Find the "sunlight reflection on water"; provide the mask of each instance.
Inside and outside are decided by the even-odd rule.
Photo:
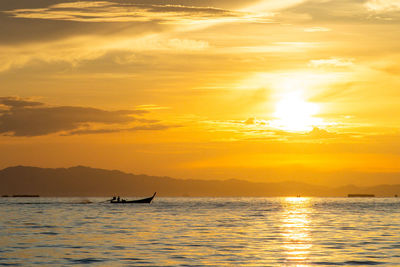
[[[287,256],[288,263],[297,262],[305,262],[308,258],[309,250],[312,246],[312,241],[309,229],[310,219],[307,215],[312,212],[310,207],[311,203],[309,198],[299,197],[288,197],[283,200],[283,208],[281,216],[281,222],[282,232],[281,234],[284,238],[282,246]]]

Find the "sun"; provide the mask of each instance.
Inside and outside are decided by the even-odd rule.
[[[294,92],[288,92],[281,96],[280,100],[276,103],[274,115],[275,119],[272,123],[274,127],[285,130],[290,131],[310,131],[313,127],[321,124],[321,119],[313,117],[318,113],[320,109],[319,105],[314,103],[307,102],[304,98],[301,92],[296,91]]]

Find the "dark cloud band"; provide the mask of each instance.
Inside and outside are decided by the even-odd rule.
[[[127,130],[163,130],[169,128],[169,126],[159,124],[157,120],[148,120],[137,116],[140,116],[148,112],[143,110],[119,110],[113,111],[105,110],[89,107],[65,106],[48,106],[43,103],[14,97],[0,97],[0,103],[3,107],[0,111],[0,134],[15,136],[37,136],[57,133],[61,133],[69,135],[76,134],[88,134],[117,132]],[[115,128],[98,128],[103,125]],[[128,125],[124,129],[121,125]],[[132,127],[131,123],[137,123]],[[94,125],[98,127],[93,129]]]

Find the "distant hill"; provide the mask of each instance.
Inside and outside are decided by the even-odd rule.
[[[350,185],[341,187],[333,188],[296,182],[266,183],[259,183],[240,180],[210,180],[176,179],[168,177],[162,177],[130,174],[115,170],[108,170],[79,166],[68,168],[44,168],[19,166],[0,169],[0,195],[28,194],[44,196],[111,196],[115,195],[126,196],[147,196],[157,191],[159,196],[294,196],[298,195],[307,196],[346,196],[350,193],[357,194],[374,194],[378,196],[389,196],[400,195],[400,185],[382,185],[371,187],[358,187]]]

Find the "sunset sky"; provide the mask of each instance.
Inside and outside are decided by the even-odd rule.
[[[266,182],[290,180],[329,185],[350,184],[367,185],[400,182],[400,0],[289,0],[271,1],[184,0],[180,1],[150,0],[74,1],[66,0],[0,0],[0,168],[17,165],[48,167],[65,167],[81,165],[143,174],[202,179],[241,179]]]

